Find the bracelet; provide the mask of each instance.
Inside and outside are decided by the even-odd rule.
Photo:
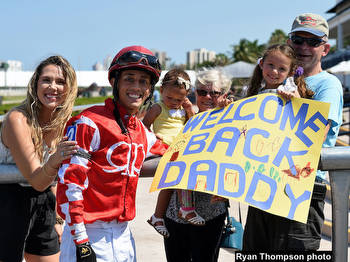
[[[64,221],[61,217],[57,216],[56,217],[56,223],[55,224],[63,225],[64,223]]]
[[[54,175],[51,175],[47,172],[46,167],[47,163],[43,165],[42,168],[42,169],[44,173],[47,177],[51,177],[52,178],[57,176],[57,171],[55,168],[56,171]]]

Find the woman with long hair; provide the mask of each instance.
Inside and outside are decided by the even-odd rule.
[[[0,184],[0,261],[16,261],[20,262],[25,258],[27,262],[43,261],[48,262],[58,261],[59,255],[59,236],[62,230],[56,225],[55,190],[55,180],[62,161],[69,158],[77,152],[78,147],[75,141],[69,141],[63,135],[66,122],[70,118],[73,106],[77,93],[77,84],[75,71],[66,59],[60,56],[51,56],[40,63],[36,69],[28,85],[27,98],[18,106],[13,108],[6,116],[2,124],[0,135],[0,164],[15,164],[26,181],[25,183]]]

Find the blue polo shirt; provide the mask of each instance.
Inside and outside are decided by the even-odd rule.
[[[326,138],[322,146],[323,147],[334,147],[336,142],[340,127],[342,123],[343,99],[343,89],[341,83],[337,77],[325,71],[324,71],[312,76],[306,77],[305,81],[309,89],[315,92],[313,99],[319,101],[330,103],[330,110],[327,119],[331,121],[331,126]],[[325,180],[325,172],[318,170],[317,176]]]

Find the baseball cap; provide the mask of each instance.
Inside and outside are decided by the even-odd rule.
[[[301,31],[310,33],[319,37],[327,36],[328,38],[329,33],[329,29],[327,21],[321,16],[317,14],[307,13],[300,15],[296,17],[293,23],[292,28],[290,33],[299,32]]]

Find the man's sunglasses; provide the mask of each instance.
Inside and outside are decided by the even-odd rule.
[[[322,40],[324,39],[318,38],[307,38],[295,35],[291,35],[290,38],[292,42],[296,45],[301,45],[305,42],[306,42],[308,46],[313,47],[317,47],[321,45],[327,41]]]
[[[200,96],[207,96],[209,94],[212,98],[216,98],[220,96],[221,94],[222,96],[222,93],[218,91],[208,91],[201,89],[197,89],[196,91],[199,97]]]
[[[161,70],[161,66],[156,56],[144,54],[136,51],[128,51],[119,57],[115,62],[116,64],[123,65],[127,65],[131,63],[148,65],[160,71]]]

